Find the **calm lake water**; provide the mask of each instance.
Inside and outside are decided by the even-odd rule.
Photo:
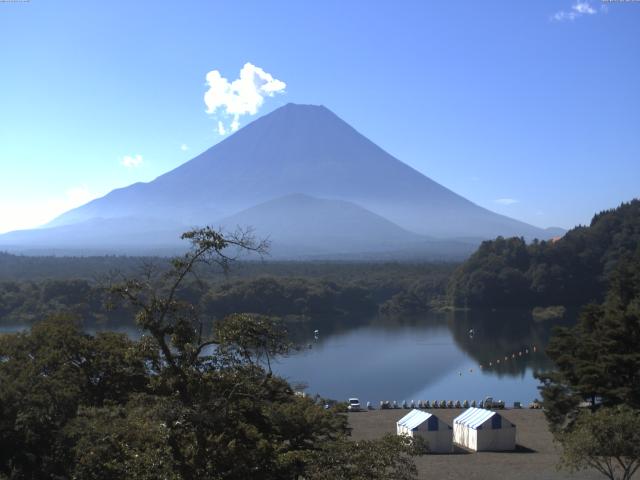
[[[380,400],[417,402],[421,400],[480,400],[489,395],[509,403],[515,401],[528,402],[540,397],[534,372],[550,369],[551,365],[544,352],[553,324],[531,322],[529,311],[489,312],[434,314],[405,321],[374,318],[352,323],[347,327],[342,322],[313,321],[293,329],[290,334],[305,347],[298,353],[279,360],[274,369],[293,384],[307,384],[306,392],[340,400],[353,396],[377,406]],[[313,331],[319,329],[319,338],[315,341]]]
[[[392,319],[379,317],[352,319],[337,318],[321,319],[289,324],[288,329],[292,341],[301,348],[287,357],[278,359],[272,368],[297,388],[304,384],[306,393],[341,400],[356,396],[364,404],[368,401],[377,406],[380,400],[417,402],[421,400],[480,400],[489,395],[511,404],[514,400],[526,403],[540,397],[534,372],[549,369],[551,365],[544,352],[554,322],[535,323],[531,319],[530,311],[471,311],[442,314],[432,314],[410,319]],[[115,329],[137,339],[141,333],[134,327],[124,326]],[[17,331],[17,327],[3,327],[0,331]],[[314,329],[319,329],[318,339],[314,338]]]

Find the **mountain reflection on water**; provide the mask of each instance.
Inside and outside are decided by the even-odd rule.
[[[338,319],[317,319],[288,325],[290,338],[301,347],[299,351],[278,361],[275,370],[294,384],[308,384],[307,392],[341,400],[355,395],[363,402],[371,401],[375,405],[381,400],[411,401],[428,400],[479,400],[487,396],[511,402],[515,401],[528,402],[539,396],[534,372],[548,369],[552,366],[544,353],[553,325],[571,325],[573,317],[568,321],[536,323],[532,320],[530,311],[515,310],[499,311],[471,311],[430,314],[417,318],[394,319],[379,317],[352,320]],[[319,329],[319,339],[314,338],[314,329]]]

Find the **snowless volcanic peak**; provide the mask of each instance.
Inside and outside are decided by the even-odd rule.
[[[335,226],[330,214],[338,204],[325,201],[342,201],[359,208],[353,215],[366,218],[382,228],[381,220],[389,223],[379,231],[396,237],[416,235],[441,239],[464,238],[492,238],[499,235],[545,238],[551,235],[543,230],[485,209],[465,199],[390,155],[323,106],[288,104],[256,120],[188,162],[148,183],[137,183],[110,193],[58,217],[49,226],[71,226],[87,221],[108,220],[113,236],[125,237],[133,219],[140,218],[149,223],[161,222],[168,232],[171,226],[215,224],[253,207],[294,194],[302,194],[317,200],[300,204],[308,206],[310,216],[321,214],[328,228]],[[265,206],[271,219],[278,218],[277,206],[292,208],[290,199]],[[274,220],[272,225],[261,221],[261,229],[276,235],[279,223]],[[356,235],[358,222],[350,222],[350,238]],[[360,236],[368,235],[363,225],[373,226],[361,219]],[[116,219],[125,219],[122,230],[118,230]],[[28,241],[28,232],[22,232],[21,241]],[[379,244],[385,244],[389,240],[380,235]],[[296,214],[301,218],[305,215],[297,210]],[[60,233],[55,239],[64,241]],[[0,238],[0,245],[7,243]]]

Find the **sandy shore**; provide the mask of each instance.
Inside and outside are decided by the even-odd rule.
[[[518,449],[514,452],[501,452],[457,453],[445,455],[426,455],[416,459],[420,478],[429,479],[517,479],[528,480],[583,479],[588,480],[606,478],[594,470],[584,471],[571,475],[565,471],[558,471],[556,467],[559,460],[560,447],[554,443],[542,411],[523,409],[500,411],[503,416],[516,425]],[[396,433],[396,421],[406,414],[408,410],[380,410],[350,413],[349,421],[354,439],[375,439],[386,433]],[[440,409],[431,411],[451,426],[453,418],[459,415],[464,409]]]

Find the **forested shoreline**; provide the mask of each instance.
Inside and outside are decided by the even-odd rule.
[[[274,318],[243,313],[228,315],[209,330],[185,292],[187,278],[197,279],[194,266],[210,262],[224,266],[224,252],[230,241],[208,228],[185,233],[193,248],[183,257],[173,259],[170,269],[157,276],[147,275],[145,279],[123,278],[105,288],[111,300],[128,306],[145,335],[137,340],[115,332],[86,333],[77,320],[66,314],[53,315],[23,331],[0,336],[0,479],[47,478],[74,479],[156,479],[245,478],[322,480],[328,478],[345,478],[414,479],[417,471],[411,457],[425,452],[425,444],[390,435],[375,441],[351,442],[343,407],[326,405],[323,399],[296,395],[286,380],[274,374],[269,363],[290,350],[286,329]],[[249,239],[239,245],[248,251],[261,248]],[[83,288],[75,288],[73,293],[83,295]]]
[[[183,284],[177,293],[179,298],[192,303],[204,317],[220,320],[231,313],[245,312],[284,317],[306,317],[322,315],[353,316],[367,316],[379,312],[390,315],[426,312],[443,302],[449,277],[455,264],[417,264],[385,263],[377,264],[337,263],[260,263],[240,262],[234,265],[230,275],[224,276],[217,270],[204,268],[198,271],[198,276]],[[15,257],[5,254],[1,261],[15,265],[26,264],[28,268],[22,271],[22,280],[0,281],[0,325],[29,325],[52,314],[71,314],[89,325],[109,325],[134,323],[134,312],[124,307],[109,308],[108,287],[111,282],[125,276],[141,275],[153,267],[157,276],[166,270],[168,261],[161,259],[122,258],[114,257],[114,264],[124,269],[117,272],[109,267],[109,257],[72,259],[66,272],[58,272],[55,278],[42,278],[42,273],[58,262],[56,258]],[[99,265],[94,279],[82,278],[84,270]],[[45,265],[42,271],[38,271],[38,259]]]
[[[457,307],[507,307],[511,306],[530,307],[560,305],[568,307],[576,307],[603,300],[611,275],[620,261],[624,262],[634,255],[640,244],[640,200],[633,200],[615,209],[604,211],[594,216],[589,226],[579,226],[569,231],[561,238],[549,241],[535,241],[528,244],[521,238],[500,238],[483,242],[477,251],[455,271],[448,286],[448,302]]]
[[[640,243],[640,201],[634,200],[617,208],[596,214],[589,227],[577,226],[560,239],[527,243],[521,238],[500,238],[482,243],[478,250],[464,263],[338,262],[237,261],[228,274],[214,268],[200,268],[193,279],[181,286],[177,295],[193,304],[201,314],[218,320],[237,311],[284,317],[308,317],[321,315],[362,316],[378,313],[386,315],[413,315],[444,308],[515,308],[555,307],[554,312],[563,312],[561,307],[578,308],[589,303],[602,301],[612,272],[620,261],[634,254]],[[28,325],[51,314],[71,314],[89,324],[110,324],[133,323],[133,313],[123,308],[110,309],[104,294],[110,282],[125,277],[141,277],[150,273],[160,275],[171,267],[169,259],[158,257],[30,257],[0,253],[0,325]],[[537,309],[540,318],[546,318],[551,310]]]
[[[223,470],[227,478],[246,478],[259,470],[262,478],[320,478],[337,463],[367,474],[367,478],[414,478],[416,470],[411,457],[424,452],[424,445],[409,443],[394,435],[363,445],[347,440],[349,430],[339,408],[324,409],[324,400],[295,396],[290,385],[272,372],[270,361],[295,349],[283,319],[328,316],[346,324],[351,316],[379,314],[404,316],[449,306],[491,309],[489,315],[496,318],[499,308],[559,305],[580,306],[606,297],[606,302],[586,307],[577,326],[557,331],[549,351],[555,370],[540,375],[545,408],[554,436],[567,447],[566,464],[579,469],[590,452],[584,448],[599,420],[639,426],[637,364],[640,245],[640,201],[595,216],[590,227],[578,227],[557,241],[527,243],[517,238],[486,241],[465,264],[339,263],[236,263],[231,275],[212,270],[201,255],[214,254],[213,266],[226,267],[224,238],[210,228],[186,233],[193,251],[174,260],[117,258],[111,266],[106,258],[75,259],[49,277],[59,259],[40,259],[46,267],[38,271],[38,259],[2,254],[0,261],[21,272],[17,279],[0,281],[0,326],[24,325],[32,327],[18,333],[0,335],[0,416],[7,426],[0,429],[0,478],[20,478],[41,472],[62,478],[114,478],[125,474],[135,478],[201,478]],[[86,326],[98,324],[106,328],[124,323],[135,324],[145,334],[137,340],[115,332],[86,333]],[[531,318],[522,314],[500,324],[509,327],[524,327]],[[454,330],[459,341],[476,325],[460,322]],[[621,373],[617,384],[606,383],[612,370]],[[476,348],[474,355],[484,362],[485,352]],[[579,405],[589,401],[593,416]],[[615,444],[606,455],[618,455]],[[95,267],[93,279],[86,276]]]

